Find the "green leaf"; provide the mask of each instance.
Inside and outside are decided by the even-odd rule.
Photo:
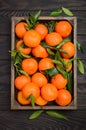
[[[19,71],[20,73],[28,77],[29,77],[28,73],[24,72],[26,71],[20,70]]]
[[[41,115],[41,114],[43,111],[44,110],[39,110],[34,112],[30,115],[29,119],[31,120],[36,118]]]
[[[30,99],[31,100],[31,104],[33,108],[35,105],[35,99],[32,93],[28,98],[27,96],[27,100]]]
[[[59,73],[60,73],[65,77],[63,78],[67,78],[68,74],[63,68],[58,67],[57,69]]]
[[[47,48],[47,52],[51,55],[55,55],[55,53],[49,48]]]
[[[58,73],[57,69],[54,67],[55,68],[48,69],[43,71],[45,74],[51,77]]]
[[[24,58],[30,58],[32,56],[28,55],[25,54],[21,53],[20,53],[23,59]]]
[[[73,72],[71,70],[68,74],[68,79],[67,88],[70,92],[72,95],[73,83]]]
[[[34,16],[35,22],[37,21],[40,16],[41,12],[42,11],[38,11]]]
[[[58,65],[59,67],[63,67],[63,63],[59,60],[52,60],[53,63]]]
[[[62,9],[57,9],[59,10],[52,11],[50,14],[50,16],[54,16],[54,17],[58,16],[62,13]]]
[[[55,47],[59,49],[61,46],[70,41],[70,39],[68,38],[64,38],[66,39],[62,39],[64,40]]]
[[[59,119],[63,119],[67,120],[67,117],[62,114],[59,113],[55,111],[46,111],[46,115],[47,113],[48,115]]]
[[[53,32],[55,28],[55,26],[57,22],[52,20],[44,24],[47,26],[48,30],[49,33]]]
[[[62,7],[63,12],[67,15],[69,16],[73,16],[73,14],[69,9]]]
[[[80,43],[77,41],[76,44],[78,50],[82,53],[83,53],[83,49]]]
[[[78,69],[82,75],[83,73],[84,75],[84,66],[83,62],[79,59],[77,61],[78,65]]]

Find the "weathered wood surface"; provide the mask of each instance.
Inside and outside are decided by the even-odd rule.
[[[33,11],[42,10],[42,15],[48,15],[51,11],[59,8],[63,6],[68,8],[71,9],[77,18],[77,23],[78,21],[77,28],[77,38],[80,43],[81,43],[84,50],[84,54],[78,53],[78,57],[80,57],[85,65],[85,70],[86,68],[86,19],[86,2],[85,0],[79,1],[81,0],[69,0],[71,1],[63,0],[48,0],[50,1],[42,0],[32,0],[34,1],[28,0],[16,0],[14,1],[10,0],[8,1],[4,0],[0,0],[0,130],[41,130],[39,129],[48,130],[84,130],[86,129],[85,125],[86,121],[86,71],[83,76],[78,72],[77,77],[78,75],[77,83],[78,81],[78,106],[77,110],[63,111],[59,111],[61,112],[67,116],[69,120],[67,121],[56,119],[43,114],[38,118],[32,121],[28,120],[28,116],[34,111],[20,111],[16,110],[14,111],[10,110],[10,85],[11,81],[10,77],[10,56],[9,51],[11,47],[11,16],[27,16],[29,11]]]

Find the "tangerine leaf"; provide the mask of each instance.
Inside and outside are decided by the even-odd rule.
[[[63,40],[63,41],[59,43],[59,44],[55,47],[59,49],[61,46],[70,41],[70,39],[68,38],[64,39]]]
[[[47,52],[51,55],[55,55],[55,53],[49,48],[47,48]]]
[[[83,49],[80,43],[77,41],[76,44],[78,50],[82,53],[83,53]]]
[[[79,59],[77,61],[78,65],[78,69],[82,75],[83,73],[84,75],[84,66],[83,62]]]
[[[59,66],[57,69],[59,73],[61,73],[64,77],[65,78],[69,77],[68,76],[68,74],[63,68],[59,68]]]
[[[34,16],[35,22],[37,21],[40,16],[41,12],[42,11],[38,11]]]
[[[48,69],[43,71],[45,74],[51,77],[58,73],[58,70],[54,67],[55,68]]]
[[[31,120],[36,118],[41,115],[41,114],[43,111],[44,110],[39,110],[34,112],[30,115],[29,119]]]
[[[50,14],[50,16],[54,16],[54,17],[58,16],[62,13],[62,9],[57,9],[59,10],[52,11]]]
[[[72,95],[73,83],[73,72],[71,70],[68,74],[68,79],[67,88],[70,92]]]
[[[29,97],[29,99],[31,100],[31,104],[33,108],[35,105],[35,98],[32,93]]]
[[[73,16],[73,14],[69,9],[62,7],[63,12],[67,15],[69,16]]]
[[[63,119],[67,120],[67,117],[62,114],[55,111],[46,111],[46,115],[47,113],[48,115],[56,118]]]

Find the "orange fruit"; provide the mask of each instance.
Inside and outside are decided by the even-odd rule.
[[[38,69],[38,65],[37,61],[33,58],[26,58],[28,59],[23,59],[22,64],[21,62],[22,68],[22,69],[30,75],[34,74],[37,70]]]
[[[57,23],[55,27],[55,31],[58,33],[64,38],[70,35],[72,30],[72,25],[67,21],[61,21],[57,22]]]
[[[16,50],[18,50],[22,53],[28,55],[26,54],[30,54],[31,50],[32,49],[27,47],[23,47],[24,45],[23,40],[18,40],[16,43]]]
[[[47,84],[43,86],[42,86],[41,90],[41,94],[42,98],[46,100],[47,101],[52,101],[56,99],[58,95],[58,90],[57,89],[53,84],[49,83]]]
[[[23,90],[22,89],[26,83],[30,82],[31,80],[31,78],[24,75],[20,75],[16,77],[14,81],[14,83],[15,87],[19,90]]]
[[[24,22],[20,22],[16,24],[15,28],[15,32],[18,38],[23,38],[25,33],[26,33],[27,29],[26,31],[25,25],[26,26],[28,25]]]
[[[28,30],[25,34],[23,40],[24,40],[24,44],[29,47],[36,47],[40,44],[41,40],[41,37],[39,33],[34,30]]]
[[[41,35],[41,40],[43,40],[48,33],[48,31],[47,27],[43,24],[39,24],[41,23],[38,24],[35,26],[35,30]]]
[[[60,89],[62,90],[58,90],[58,96],[56,100],[56,103],[61,106],[65,106],[71,103],[72,98],[71,94],[68,90],[64,89]]]
[[[61,56],[64,58],[67,58],[68,59],[73,57],[75,53],[76,49],[75,51],[75,46],[72,42],[68,42],[66,43],[63,45],[62,45],[61,49],[65,51],[67,53],[61,52]]]
[[[22,91],[18,91],[17,95],[17,99],[19,103],[23,105],[27,105],[30,104],[30,100],[27,100],[23,95]]]
[[[48,83],[48,81],[46,77],[46,75],[45,77],[42,73],[38,72],[34,74],[33,73],[31,80],[32,78],[32,82],[36,83],[39,87],[41,87],[46,84]]]
[[[39,63],[38,67],[40,71],[42,70],[46,70],[54,67],[54,65],[51,58],[44,58],[40,60]]]
[[[47,34],[47,36],[45,38],[45,42],[50,46],[55,46],[61,42],[62,42],[62,38],[60,34],[56,32],[54,32]]]
[[[45,100],[40,96],[37,98],[36,97],[35,103],[40,106],[43,106],[47,104],[49,102]]]
[[[48,56],[48,52],[47,51],[42,45],[38,45],[38,46],[32,49],[32,52],[33,56],[40,58],[46,58]]]
[[[26,84],[26,86],[25,84],[22,90],[24,97],[27,98],[32,94],[33,95],[35,99],[39,97],[40,95],[40,89],[37,84],[36,84],[32,82],[29,83]]]
[[[53,76],[52,75],[51,82],[51,83],[57,87],[57,89],[61,89],[66,87],[68,81],[66,77],[65,79],[62,74],[59,73],[57,74]]]

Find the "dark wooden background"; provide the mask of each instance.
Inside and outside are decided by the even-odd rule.
[[[54,118],[48,116],[43,113],[41,116],[34,120],[28,120],[29,115],[34,111],[29,110],[25,111],[24,110],[18,111],[19,110],[12,111],[10,108],[10,92],[11,84],[10,60],[10,56],[9,51],[11,48],[11,17],[14,16],[27,16],[28,12],[42,10],[42,15],[48,15],[50,12],[63,6],[70,9],[75,15],[77,18],[78,25],[77,26],[77,37],[78,41],[82,44],[82,46],[84,49],[84,54],[79,53],[78,56],[80,57],[84,64],[86,69],[86,20],[86,0],[13,0],[0,0],[0,130],[38,130],[42,129],[43,130],[86,130],[85,126],[86,124],[86,71],[84,75],[81,75],[78,71],[78,79],[76,79],[78,83],[77,88],[78,86],[78,106],[77,110],[61,111],[59,112],[61,112],[67,116],[69,120],[67,121],[61,120]]]

